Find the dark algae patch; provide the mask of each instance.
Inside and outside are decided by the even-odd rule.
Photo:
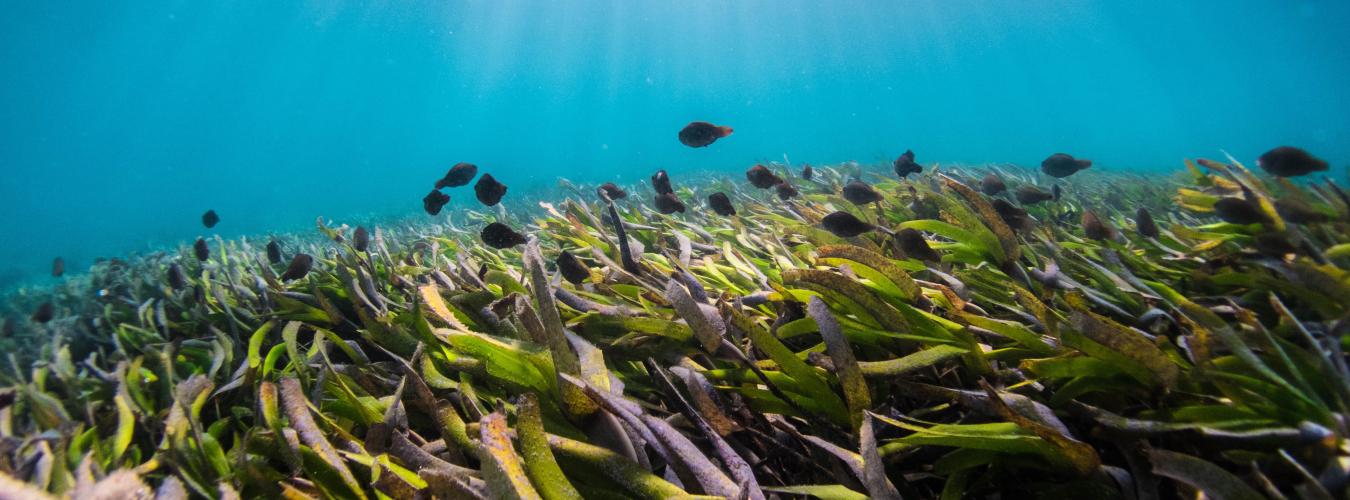
[[[650,185],[560,182],[560,189],[505,197],[505,186],[466,163],[456,164],[424,201],[425,212],[439,215],[449,199],[446,191],[472,183],[482,205],[431,218],[317,223],[317,232],[206,240],[124,259],[101,259],[88,272],[65,272],[59,258],[45,287],[15,291],[2,309],[2,345],[10,359],[0,376],[0,496],[8,498],[1345,498],[1350,375],[1345,354],[1350,330],[1350,204],[1341,186],[1318,175],[1326,162],[1295,148],[1274,148],[1251,167],[1232,161],[1197,160],[1175,174],[1146,176],[1087,168],[1085,160],[1054,154],[1041,165],[995,168],[918,164],[911,153],[871,165],[816,165],[810,168],[764,161],[742,174],[684,175],[677,190],[664,170],[650,177]],[[695,123],[679,139],[694,148],[725,137],[717,125]]]

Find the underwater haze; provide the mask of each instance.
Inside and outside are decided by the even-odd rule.
[[[1060,150],[1094,160],[1094,169],[1165,172],[1179,168],[1182,158],[1229,152],[1246,163],[1277,144],[1298,145],[1331,162],[1339,179],[1350,156],[1350,1],[1197,1],[575,2],[338,2],[189,1],[82,2],[9,2],[0,23],[0,222],[0,279],[5,285],[47,279],[52,257],[63,256],[71,270],[85,269],[95,259],[167,247],[217,232],[225,237],[311,229],[318,215],[349,223],[422,214],[420,199],[451,164],[472,161],[516,191],[552,186],[560,175],[577,182],[636,181],[663,167],[674,176],[707,169],[736,175],[757,161],[874,163],[913,148],[920,162],[1036,164]],[[735,134],[707,148],[689,149],[675,139],[680,128],[694,119],[732,126]],[[211,208],[223,219],[212,231],[202,228],[200,215]],[[477,205],[459,190],[447,211]]]

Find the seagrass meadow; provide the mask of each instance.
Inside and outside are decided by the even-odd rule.
[[[7,364],[0,372],[0,496],[8,498],[810,498],[1080,498],[1163,499],[1345,498],[1350,467],[1350,386],[1344,350],[1350,307],[1350,210],[1345,193],[1325,176],[1273,177],[1229,159],[1188,162],[1172,176],[1089,170],[1058,180],[1015,166],[936,166],[900,180],[885,166],[817,165],[806,180],[795,166],[769,165],[796,193],[757,189],[737,177],[701,176],[697,183],[671,179],[687,210],[667,215],[652,209],[653,188],[635,183],[622,200],[564,181],[544,199],[508,199],[500,209],[385,223],[360,230],[321,219],[311,234],[278,237],[280,259],[269,258],[266,239],[206,239],[206,256],[190,247],[99,264],[50,288],[18,291],[5,302]],[[497,250],[478,241],[480,228],[498,221],[526,235],[529,242]],[[832,212],[848,212],[870,231],[842,238],[821,225]],[[716,191],[726,194],[736,215],[716,215],[703,200]],[[868,182],[880,199],[845,194],[855,178]],[[286,263],[303,253],[313,266],[293,273]]]

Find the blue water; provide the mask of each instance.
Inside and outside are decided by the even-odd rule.
[[[416,214],[431,183],[456,161],[472,161],[516,190],[553,183],[558,174],[580,181],[643,179],[658,167],[679,173],[710,168],[737,173],[757,160],[782,158],[815,163],[889,158],[912,147],[921,161],[1034,163],[1059,150],[1095,160],[1098,168],[1160,171],[1178,167],[1183,157],[1218,156],[1222,148],[1247,161],[1276,144],[1297,144],[1341,167],[1350,157],[1350,1],[1095,1],[647,2],[150,1],[112,2],[45,0],[6,3],[0,22],[0,260],[0,281],[41,277],[58,254],[76,271],[94,259],[186,241],[207,233],[198,218],[207,207],[220,212],[222,236],[306,229],[320,215],[341,220]],[[687,149],[675,140],[677,130],[692,119],[734,126],[736,134],[706,149]],[[469,190],[457,190],[449,209],[472,205]]]

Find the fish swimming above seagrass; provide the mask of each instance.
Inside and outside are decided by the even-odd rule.
[[[825,216],[822,220],[822,226],[828,231],[836,236],[843,238],[855,237],[868,232],[875,230],[875,226],[858,218],[849,212],[841,211],[837,211]]]
[[[465,185],[474,178],[477,174],[478,169],[476,165],[469,163],[458,163],[449,170],[442,179],[438,180],[435,185],[436,190],[448,187],[457,187]]]
[[[1067,177],[1092,166],[1091,160],[1077,159],[1070,155],[1063,153],[1055,153],[1041,162],[1041,171],[1053,177],[1060,178]]]
[[[484,227],[480,234],[482,241],[492,247],[498,249],[504,249],[527,243],[527,238],[503,223],[497,222],[493,222]]]
[[[1268,151],[1260,156],[1257,163],[1265,171],[1276,176],[1285,177],[1300,176],[1319,171],[1325,171],[1329,168],[1327,162],[1314,156],[1302,149],[1290,146],[1281,146]]]
[[[912,150],[908,150],[899,156],[893,163],[893,168],[896,175],[902,178],[906,178],[912,174],[917,174],[923,172],[923,167],[919,164],[915,162],[915,155]]]
[[[700,121],[696,121],[688,124],[678,133],[678,138],[681,143],[692,148],[699,148],[709,146],[719,139],[724,138],[732,134],[733,130],[731,127],[721,126],[715,125],[711,123]]]

